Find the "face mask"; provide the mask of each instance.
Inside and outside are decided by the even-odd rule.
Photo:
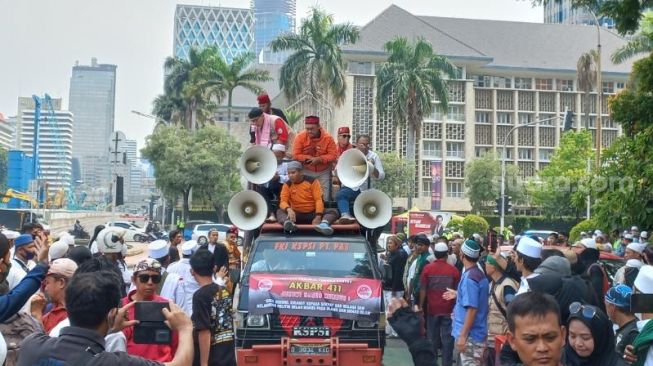
[[[35,253],[31,252],[27,252],[25,255],[25,256],[28,261],[33,259],[35,257]]]

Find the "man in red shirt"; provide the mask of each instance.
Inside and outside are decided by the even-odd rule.
[[[65,293],[67,284],[77,269],[77,265],[73,260],[66,258],[61,258],[53,261],[43,282],[43,291],[49,298],[53,304],[53,308],[46,314],[42,315],[45,299],[42,301],[37,300],[32,302],[32,313],[33,317],[42,322],[45,333],[47,334],[58,324],[69,317],[66,308]]]
[[[288,147],[289,134],[286,123],[281,117],[265,113],[259,108],[254,108],[247,114],[255,134],[254,145],[264,146],[270,148],[275,144],[281,144]]]
[[[456,288],[460,279],[460,274],[456,268],[446,262],[448,254],[448,246],[440,242],[435,245],[434,249],[435,261],[425,266],[420,277],[420,285],[419,308],[424,310],[424,305],[428,300],[428,308],[426,308],[427,330],[427,334],[434,346],[434,351],[437,356],[438,352],[438,345],[442,344],[442,366],[451,366],[453,362],[454,340],[452,333],[452,321],[451,316],[455,303],[455,299],[449,300],[443,299],[443,295],[447,290]]]

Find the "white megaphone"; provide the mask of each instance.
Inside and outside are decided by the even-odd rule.
[[[354,214],[358,222],[363,226],[367,228],[377,228],[385,225],[391,220],[392,214],[392,201],[390,197],[379,190],[371,189],[363,192],[356,198],[353,208]]]
[[[336,166],[337,174],[340,181],[344,186],[351,188],[357,188],[364,184],[368,178],[370,173],[370,170],[368,162],[364,154],[360,150],[353,148],[344,152],[340,157]]]
[[[269,182],[273,177],[277,170],[277,162],[274,153],[268,148],[261,146],[252,146],[245,151],[239,160],[238,167],[243,177],[253,184],[261,184]]]
[[[267,204],[262,195],[254,191],[249,190],[240,192],[233,196],[228,205],[227,212],[232,223],[240,229],[245,230],[252,230],[257,228],[263,224],[267,215]]]

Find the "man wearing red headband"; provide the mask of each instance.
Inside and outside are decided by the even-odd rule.
[[[319,117],[315,116],[307,116],[305,119],[305,130],[297,134],[293,146],[292,154],[293,158],[303,164],[303,175],[313,178],[318,179],[321,185],[323,198],[327,201],[331,195],[331,170],[332,164],[337,160],[337,149],[333,138],[325,129],[321,127]]]

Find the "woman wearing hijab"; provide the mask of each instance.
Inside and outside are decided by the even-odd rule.
[[[606,315],[599,308],[589,305],[583,305],[578,302],[574,302],[569,307],[569,316],[567,324],[568,341],[565,346],[563,359],[566,366],[622,366],[627,364],[624,361],[617,353],[615,347],[615,339],[612,324]]]

